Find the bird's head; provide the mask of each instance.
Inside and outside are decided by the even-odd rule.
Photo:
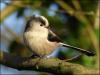
[[[34,15],[31,17],[30,18],[27,22],[26,24],[25,31],[28,30],[33,27],[45,27],[45,28],[49,27],[49,23],[47,19],[48,18],[46,18],[43,16],[38,16]]]

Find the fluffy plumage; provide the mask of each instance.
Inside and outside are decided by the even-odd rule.
[[[93,56],[94,54],[94,53],[83,49],[72,46],[62,43],[60,42],[62,42],[58,36],[57,37],[55,33],[53,33],[49,28],[48,30],[49,23],[47,19],[43,16],[32,16],[28,21],[25,28],[24,36],[24,40],[27,47],[32,51],[34,55],[42,57],[40,56],[46,56],[53,52],[54,49],[60,46],[68,47],[76,50],[85,54],[89,56]]]

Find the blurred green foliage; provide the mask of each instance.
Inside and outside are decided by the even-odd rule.
[[[85,16],[86,18],[86,22],[82,20],[79,21],[75,16],[74,14],[72,15],[66,12],[67,11],[56,2],[58,0],[25,0],[20,2],[25,5],[21,7],[17,10],[16,9],[17,13],[17,16],[16,17],[20,18],[22,16],[26,16],[24,15],[23,15],[26,9],[32,10],[31,14],[32,12],[33,14],[36,10],[37,11],[42,15],[46,17],[49,21],[51,26],[51,28],[54,32],[58,34],[61,39],[66,43],[79,47],[89,50],[93,50],[95,49],[91,41],[94,41],[90,39],[92,37],[87,34],[92,32],[88,32],[87,33],[86,28],[89,24],[91,28],[92,28],[95,33],[97,39],[96,40],[100,42],[99,39],[99,28],[97,29],[93,28],[96,26],[94,25],[95,19],[95,15],[97,14],[95,14],[97,7],[98,0],[97,2],[97,0],[63,0],[64,3],[69,5],[69,6],[75,10],[75,13],[80,12],[79,14],[81,14]],[[94,59],[86,56],[82,55],[78,61],[77,63],[83,64],[87,66],[90,66],[94,64],[92,63]],[[11,50],[13,50],[16,52],[13,53],[19,54],[15,51],[19,52],[17,50],[21,48],[19,46],[22,46],[22,44],[18,46],[18,44],[19,43],[14,42],[12,44],[11,42],[10,48],[9,46],[10,52],[14,52]],[[73,52],[74,51],[69,49],[69,53],[67,50],[65,53],[61,52],[61,55],[70,56]],[[58,8],[54,11],[53,9],[50,9],[50,5],[51,7],[54,3]],[[56,14],[51,16],[47,13],[51,11]],[[74,1],[80,5],[80,6],[81,7],[77,6],[77,4],[73,4],[74,2]],[[33,15],[32,13],[31,16]],[[80,15],[79,18],[81,17]],[[70,9],[69,11],[71,11]],[[92,11],[92,15],[91,13]],[[27,54],[26,52],[25,54]],[[77,8],[79,9],[76,9]],[[16,51],[15,50],[16,48]]]

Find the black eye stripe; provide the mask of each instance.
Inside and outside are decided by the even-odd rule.
[[[44,25],[45,25],[45,21],[43,19],[39,18],[37,19]]]
[[[45,21],[41,20],[41,23],[45,25]]]
[[[31,18],[29,21],[28,19],[28,23],[27,21],[25,29],[26,31],[29,27],[32,20]]]

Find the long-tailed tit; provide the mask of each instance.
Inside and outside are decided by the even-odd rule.
[[[41,57],[46,56],[52,53],[57,47],[61,46],[71,48],[85,54],[89,56],[94,56],[95,54],[93,52],[86,50],[76,47],[63,43],[56,34],[51,31],[48,27],[49,27],[49,23],[47,19],[43,16],[32,16],[28,21],[25,28],[24,35],[24,40],[26,45],[33,53],[33,55]]]

